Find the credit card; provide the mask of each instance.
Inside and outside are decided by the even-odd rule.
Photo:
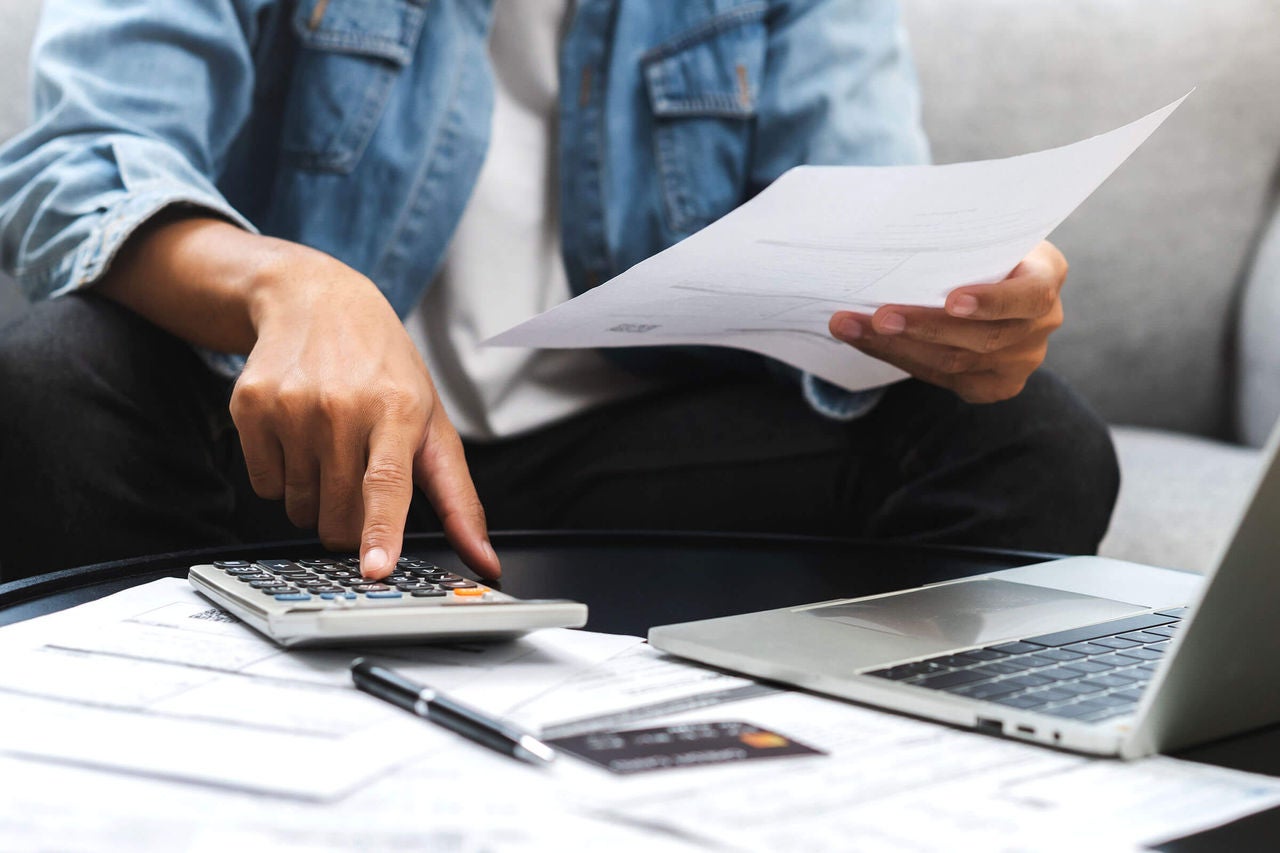
[[[566,737],[547,741],[554,747],[617,774],[628,774],[685,767],[716,765],[763,758],[822,755],[826,753],[778,733],[742,721],[725,721],[687,724],[631,730],[600,732]]]

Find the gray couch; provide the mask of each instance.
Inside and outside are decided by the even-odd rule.
[[[1113,425],[1123,470],[1122,493],[1103,552],[1113,556],[1197,569],[1210,566],[1257,469],[1257,452],[1280,408],[1280,225],[1273,225],[1262,252],[1255,251],[1274,209],[1274,180],[1280,160],[1280,50],[1280,5],[1271,0],[1053,0],[902,0],[920,68],[926,120],[938,162],[1008,155],[1069,142],[1131,120],[1197,87],[1179,111],[1053,236],[1072,264],[1066,292],[1068,321],[1051,346],[1049,363],[1081,390]]]
[[[1121,499],[1102,552],[1113,556],[1197,569],[1209,566],[1257,469],[1259,446],[1280,409],[1280,284],[1280,223],[1263,239],[1273,205],[1273,180],[1280,157],[1280,50],[1280,3],[1268,0],[901,0],[920,68],[927,125],[939,163],[1002,156],[1068,143],[1139,117],[1197,86],[1198,90],[1155,136],[1053,236],[1072,263],[1066,296],[1069,320],[1051,347],[1050,364],[1070,379],[1114,425],[1124,476]],[[0,0],[0,140],[18,130],[24,110],[24,56],[38,0]],[[14,295],[0,283],[0,319],[15,308]]]

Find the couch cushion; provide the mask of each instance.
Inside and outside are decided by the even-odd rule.
[[[40,0],[0,0],[0,5],[3,9],[3,24],[0,28],[0,56],[5,58],[0,65],[0,142],[8,139],[24,127],[29,117],[29,100],[27,87],[30,46],[41,6]]]
[[[926,123],[939,162],[1006,156],[1070,142],[1130,121],[1199,86],[1181,108],[1054,236],[1072,264],[1066,298],[1069,320],[1052,345],[1048,362],[1083,391],[1109,420],[1225,436],[1229,421],[1230,325],[1233,285],[1241,276],[1260,223],[1270,179],[1280,159],[1280,112],[1274,95],[1280,88],[1280,4],[1273,0],[1052,0],[902,0],[922,79]]]
[[[1261,244],[1243,296],[1238,359],[1240,373],[1238,413],[1241,438],[1250,445],[1259,447],[1264,444],[1280,413],[1280,213],[1276,214]]]
[[[1156,430],[1123,427],[1112,430],[1123,473],[1120,494],[1109,531],[1099,548],[1102,555],[1146,564],[1203,571],[1212,567],[1221,547],[1229,540],[1260,470],[1262,456],[1258,450]]]
[[[30,44],[41,5],[40,0],[0,0],[3,24],[0,28],[0,56],[5,58],[0,65],[0,143],[22,130],[28,120],[29,102],[27,91],[28,67],[27,58],[30,52]],[[26,307],[13,282],[6,274],[0,273],[0,326],[15,317]]]

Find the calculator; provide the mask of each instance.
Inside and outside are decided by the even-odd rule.
[[[443,569],[428,560],[405,556],[387,578],[375,581],[361,577],[358,557],[321,557],[306,559],[219,560],[190,567],[188,580],[197,591],[280,645],[287,647],[382,642],[430,642],[457,639],[505,639],[546,627],[581,627],[587,620],[587,605],[569,600],[520,600],[455,571]]]

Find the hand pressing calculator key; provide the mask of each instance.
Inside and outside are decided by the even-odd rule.
[[[540,627],[582,627],[587,619],[587,605],[569,600],[520,600],[419,558],[402,557],[392,574],[378,581],[361,578],[358,558],[323,557],[312,559],[222,560],[190,567],[188,580],[196,590],[282,646],[333,645],[374,642],[417,642],[453,639],[498,639],[518,636]]]

